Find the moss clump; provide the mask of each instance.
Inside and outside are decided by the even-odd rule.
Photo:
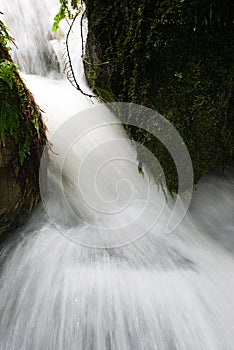
[[[234,16],[234,5],[231,0],[222,2],[216,0],[212,1],[196,0],[181,1],[177,0],[164,1],[121,0],[115,1],[87,0],[86,5],[89,24],[89,32],[87,41],[86,72],[89,83],[95,93],[103,99],[109,101],[122,101],[131,102],[143,105],[157,111],[168,119],[176,128],[187,145],[193,163],[195,183],[211,168],[218,165],[228,165],[233,153],[233,124],[234,34],[233,22]],[[158,142],[142,131],[137,131],[129,126],[128,133],[135,139],[144,143],[156,156],[160,160],[166,176],[169,190],[177,190],[177,178],[174,165],[164,147]]]
[[[0,209],[0,235],[24,222],[39,198],[38,172],[40,159],[46,140],[45,129],[39,107],[36,104],[32,95],[23,82],[18,73],[17,68],[11,59],[9,46],[11,39],[4,24],[0,20],[0,190],[1,194]]]
[[[0,20],[0,99],[1,103],[0,108],[0,136],[3,146],[6,146],[6,136],[8,135],[12,137],[17,145],[20,162],[21,166],[24,161],[30,154],[30,143],[34,141],[33,139],[38,138],[40,139],[43,134],[42,143],[45,142],[44,127],[39,107],[36,104],[33,97],[23,82],[19,75],[17,68],[11,59],[9,52],[10,51],[9,44],[12,39],[8,34],[7,29]]]

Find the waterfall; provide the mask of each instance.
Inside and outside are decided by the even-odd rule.
[[[216,170],[204,177],[193,196],[188,212],[182,221],[170,235],[164,229],[174,204],[154,182],[150,173],[144,168],[144,176],[138,172],[138,163],[135,149],[114,115],[97,101],[88,99],[70,85],[61,72],[62,39],[52,37],[50,30],[53,16],[56,12],[56,1],[16,0],[2,0],[4,16],[20,49],[14,49],[14,58],[22,69],[25,82],[33,93],[45,116],[51,142],[47,187],[43,196],[45,207],[41,204],[24,227],[17,230],[1,248],[0,257],[0,350],[144,350],[234,350],[234,259],[233,216],[234,173],[233,168],[227,171]],[[89,92],[80,61],[75,62],[82,88]],[[72,52],[81,53],[81,44],[74,37]],[[69,123],[75,120],[77,139],[71,142],[74,131]],[[62,152],[67,140],[72,143],[62,159]],[[79,24],[73,35],[79,34]],[[61,170],[61,182],[57,177]],[[177,215],[181,214],[178,207]]]

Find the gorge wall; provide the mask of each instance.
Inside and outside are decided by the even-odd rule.
[[[0,20],[0,195],[0,240],[8,232],[14,229],[23,223],[30,214],[33,208],[39,200],[39,188],[38,181],[40,160],[46,140],[45,129],[39,107],[36,104],[32,95],[25,85],[18,72],[16,67],[12,61],[9,47],[11,43],[11,39],[4,24]]]
[[[234,111],[233,107],[234,49],[233,43],[234,37],[233,21],[234,17],[234,5],[232,1],[184,1],[172,0],[168,1],[142,0],[118,0],[112,1],[86,0],[86,11],[89,25],[89,29],[86,47],[85,68],[88,81],[95,93],[105,101],[125,101],[143,105],[152,108],[168,119],[177,129],[185,142],[190,153],[194,168],[195,184],[211,167],[228,165],[233,154]],[[177,190],[177,180],[175,168],[170,156],[162,144],[141,130],[137,130],[131,126],[126,129],[132,138],[142,143],[154,153],[160,161],[165,173],[169,190]]]

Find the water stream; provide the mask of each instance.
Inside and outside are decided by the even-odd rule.
[[[114,116],[90,112],[90,108],[95,111],[92,102],[73,88],[62,75],[63,30],[58,36],[53,38],[50,29],[57,4],[55,0],[37,2],[33,0],[0,0],[5,19],[19,47],[13,55],[23,72],[23,76],[45,115],[53,150],[50,154],[50,195],[47,210],[41,204],[24,227],[19,229],[1,248],[0,299],[0,350],[212,350],[234,350],[234,251],[233,220],[234,168],[227,171],[215,170],[203,178],[194,195],[188,212],[183,221],[172,234],[166,234],[164,228],[171,210],[172,200],[166,201],[164,194],[154,183],[146,170],[144,177],[138,173],[135,149],[119,125],[105,125],[90,132],[90,127],[97,122],[115,121]],[[84,136],[71,146],[63,164],[64,188],[68,200],[75,210],[75,220],[64,204],[60,185],[56,181],[56,168],[64,141],[59,129],[72,115],[76,115],[81,130],[87,131]],[[82,88],[89,93],[84,77],[81,60],[77,59],[81,52],[78,23],[72,42],[72,52]],[[95,183],[92,175],[101,169]],[[98,210],[100,203],[104,204],[105,213]],[[83,171],[77,185],[77,171]],[[155,218],[161,213],[160,219],[153,225]],[[126,210],[117,211],[127,204]]]

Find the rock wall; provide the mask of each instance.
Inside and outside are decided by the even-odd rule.
[[[36,104],[32,95],[20,77],[14,64],[11,59],[9,51],[9,45],[11,40],[3,23],[0,20],[0,240],[7,233],[22,224],[30,214],[39,199],[38,175],[40,159],[46,140],[45,129],[39,107]]]
[[[171,121],[184,140],[189,150],[193,164],[196,183],[211,167],[228,165],[233,153],[233,102],[234,56],[234,30],[233,26],[234,12],[234,4],[232,0],[218,1],[190,0],[186,1],[172,0],[168,1],[160,0],[116,0],[110,1],[92,0],[86,0],[86,9],[89,26],[89,30],[86,47],[85,69],[89,84],[97,95],[107,101],[126,101],[144,105],[157,111]],[[155,154],[160,161],[166,175],[168,188],[172,190],[177,190],[177,178],[174,165],[168,153],[162,144],[142,131],[129,127],[128,131],[131,137],[143,143]]]

